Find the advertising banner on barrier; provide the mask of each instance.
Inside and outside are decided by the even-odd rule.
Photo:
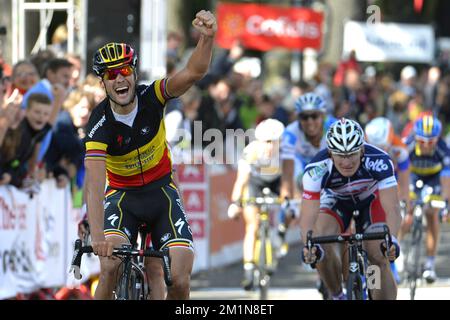
[[[10,298],[15,296],[17,292],[31,292],[40,287],[36,279],[37,273],[35,266],[36,253],[35,238],[36,221],[34,213],[36,203],[36,199],[30,199],[28,195],[19,191],[15,187],[9,186],[0,186],[0,240],[0,299]]]
[[[242,240],[244,237],[245,225],[243,219],[235,220],[229,219],[227,215],[227,209],[230,203],[230,199],[236,175],[236,171],[227,171],[226,173],[210,176],[210,220],[211,228],[210,232],[211,236],[210,245],[211,263],[210,267],[215,267],[239,261],[242,257]]]
[[[219,23],[216,39],[219,46],[229,49],[235,41],[239,41],[244,47],[263,51],[267,51],[277,47],[280,47],[292,50],[301,50],[306,48],[310,48],[320,50],[322,43],[322,32],[323,14],[314,10],[305,8],[286,7],[255,4],[242,4],[220,3],[217,6],[217,20]]]
[[[40,193],[31,197],[27,194],[11,186],[0,186],[0,299],[12,298],[18,293],[30,293],[41,288],[62,287],[68,282],[69,276],[68,272],[73,252],[73,245],[77,235],[77,224],[81,217],[72,207],[70,188],[58,189],[54,179],[42,182]],[[83,275],[87,277],[90,274],[99,272],[98,257],[92,259],[84,259]]]
[[[369,24],[362,22],[349,21],[345,24],[344,33],[343,56],[347,56],[353,50],[355,50],[358,61],[379,62],[395,62],[428,63],[432,62],[434,58],[435,48],[435,40],[433,27],[430,25],[406,24],[396,23],[381,23]]]
[[[179,183],[180,190],[183,200],[183,204],[191,230],[193,238],[195,250],[195,256],[193,272],[209,268],[209,254],[208,209],[209,205],[208,200],[208,179],[206,165],[179,165],[177,168],[177,176]]]

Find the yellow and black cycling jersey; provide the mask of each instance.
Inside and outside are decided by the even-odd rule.
[[[170,178],[172,165],[166,138],[163,115],[166,101],[171,98],[166,91],[167,78],[153,82],[150,86],[141,85],[136,88],[138,108],[132,127],[116,120],[110,106],[108,97],[94,109],[87,126],[85,142],[86,151],[85,160],[106,160],[107,182],[110,187],[117,189],[130,189],[147,185],[164,178]]]
[[[434,152],[430,155],[425,155],[421,153],[421,150],[414,138],[413,135],[406,140],[406,144],[408,148],[411,167],[411,172],[419,176],[431,176],[439,174],[441,176],[450,176],[450,150],[443,139],[439,138]]]

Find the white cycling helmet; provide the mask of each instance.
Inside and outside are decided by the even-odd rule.
[[[341,118],[341,119],[333,123],[328,130],[326,136],[328,150],[334,153],[346,154],[354,152],[358,150],[363,146],[364,142],[364,133],[362,129],[359,124],[355,121],[345,118]]]
[[[390,120],[384,117],[377,117],[370,121],[366,126],[365,131],[367,142],[376,146],[381,147],[388,147],[392,142],[394,132]]]
[[[255,130],[255,138],[260,141],[272,141],[279,140],[281,137],[284,131],[284,126],[280,121],[273,119],[270,118],[265,120],[258,124]]]
[[[307,111],[317,111],[325,113],[326,111],[326,103],[324,99],[320,96],[314,93],[307,93],[299,97],[295,103],[295,108],[298,114]]]

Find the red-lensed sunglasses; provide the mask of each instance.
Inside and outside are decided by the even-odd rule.
[[[438,140],[437,138],[427,139],[422,139],[416,138],[416,142],[421,145],[425,145],[426,146],[435,144]]]
[[[127,65],[125,66],[120,68],[112,69],[107,69],[104,74],[103,77],[105,80],[115,80],[118,76],[120,74],[125,77],[130,75],[133,74],[134,70],[131,66]]]

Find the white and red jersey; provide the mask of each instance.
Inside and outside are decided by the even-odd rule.
[[[368,198],[378,190],[386,189],[397,185],[397,181],[395,176],[393,163],[389,155],[377,147],[365,143],[364,154],[360,166],[356,172],[352,177],[345,177],[338,172],[329,154],[327,149],[320,151],[306,167],[305,173],[303,177],[303,188],[304,186],[303,198],[307,200],[320,200],[320,195],[322,190],[326,189],[340,199],[345,200],[352,200],[355,204]]]

